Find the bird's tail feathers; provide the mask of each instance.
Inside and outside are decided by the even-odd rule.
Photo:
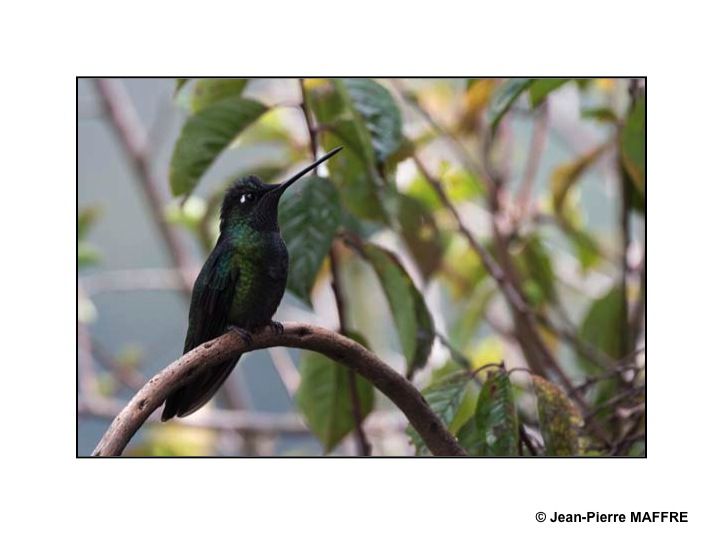
[[[240,358],[229,361],[207,370],[191,382],[172,393],[166,400],[161,419],[166,421],[176,416],[183,417],[190,415],[206,404],[214,395],[222,385],[235,367]]]

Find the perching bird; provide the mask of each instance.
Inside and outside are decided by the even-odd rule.
[[[290,185],[343,148],[339,146],[279,186],[265,184],[254,176],[245,177],[235,182],[227,191],[221,208],[220,235],[216,245],[204,265],[193,287],[184,353],[222,334],[229,328],[236,329],[247,341],[252,331],[271,324],[280,332],[283,327],[271,320],[285,292],[288,270],[288,253],[278,228],[278,205],[280,197]],[[196,411],[210,400],[230,374],[238,361],[238,357],[203,372],[186,385],[176,390],[167,398],[161,420],[186,416]]]

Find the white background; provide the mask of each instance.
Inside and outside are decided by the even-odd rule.
[[[720,118],[718,112],[717,18],[702,2],[686,1],[679,4],[602,1],[583,9],[581,2],[497,2],[490,8],[475,2],[297,2],[185,2],[36,2],[8,3],[2,8],[0,42],[3,58],[1,153],[2,308],[2,513],[0,538],[366,538],[531,538],[711,538],[720,528],[717,500],[718,272]],[[229,75],[363,75],[367,76],[520,75],[648,75],[648,455],[648,460],[397,460],[75,460],[75,75]],[[565,525],[535,522],[536,511],[584,512],[590,510],[610,512],[688,510],[690,524]]]

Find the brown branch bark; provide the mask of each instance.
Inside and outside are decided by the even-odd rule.
[[[455,456],[467,455],[415,387],[403,377],[380,360],[377,356],[354,341],[324,328],[300,323],[285,323],[283,333],[276,335],[273,329],[267,327],[253,334],[253,343],[249,346],[235,333],[229,332],[194,349],[178,359],[152,378],[130,401],[112,423],[93,452],[94,456],[119,456],[131,438],[148,418],[164,401],[171,392],[190,381],[202,371],[248,351],[277,346],[286,346],[315,351],[347,367],[366,379],[389,398],[405,415],[434,455]]]
[[[493,233],[500,259],[500,263],[495,260],[487,248],[480,244],[463,223],[457,210],[448,197],[439,179],[435,178],[416,155],[412,157],[418,169],[430,184],[443,205],[453,216],[458,230],[466,239],[473,250],[480,258],[488,272],[495,281],[510,307],[518,343],[523,350],[526,359],[533,372],[546,376],[548,371],[553,372],[568,392],[577,402],[584,412],[589,410],[583,396],[576,391],[572,382],[559,365],[547,347],[538,331],[539,327],[538,316],[530,307],[519,290],[519,282],[510,258],[505,236],[498,228],[495,217],[499,209],[498,183],[488,175],[482,175],[489,193],[493,224]],[[609,440],[604,429],[591,418],[589,429],[600,439],[607,444]],[[558,334],[548,319],[543,319],[543,326]]]
[[[528,155],[522,181],[517,198],[517,206],[516,227],[529,213],[532,197],[533,186],[537,175],[539,166],[546,141],[549,121],[548,117],[547,104],[543,103],[540,108],[540,115],[534,126]]]

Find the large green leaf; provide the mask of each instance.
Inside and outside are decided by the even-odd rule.
[[[451,424],[458,410],[466,387],[470,379],[466,373],[462,372],[456,372],[433,383],[423,390],[422,393],[431,409],[436,413],[448,428]],[[407,432],[411,439],[413,445],[415,446],[417,455],[421,455],[427,453],[427,447],[422,439],[413,427],[409,425]]]
[[[646,101],[644,93],[636,101],[627,118],[621,133],[620,140],[621,154],[624,166],[628,171],[634,183],[641,194],[645,194],[646,170],[645,166],[646,154]]]
[[[224,99],[234,96],[240,96],[248,82],[248,79],[199,79],[193,89],[190,105],[192,113],[197,113],[215,103]]]
[[[380,162],[384,162],[401,147],[402,139],[402,119],[401,114],[390,92],[381,85],[371,79],[342,79],[355,109],[363,119],[371,137],[372,145],[376,158]]]
[[[290,264],[287,288],[306,303],[311,305],[310,294],[318,272],[328,252],[341,220],[341,212],[338,193],[335,187],[328,179],[311,176],[303,179],[288,193],[281,199],[279,207],[279,222],[282,236],[288,248]]]
[[[518,97],[530,86],[532,79],[522,78],[513,78],[506,81],[497,88],[493,93],[487,111],[487,119],[492,131],[494,133],[501,120]]]
[[[266,107],[259,102],[234,96],[215,103],[188,118],[175,145],[170,167],[170,183],[173,196],[184,195],[193,190],[202,176],[218,156],[233,140],[241,132],[265,112]]]
[[[330,452],[355,426],[352,406],[349,369],[315,352],[303,352],[300,364],[301,383],[296,396],[297,404],[309,427],[322,443],[326,453]],[[373,410],[374,394],[372,384],[358,375],[355,379],[361,415],[363,419]]]
[[[489,373],[478,398],[474,417],[465,424],[458,434],[459,441],[472,455],[489,456],[518,456],[519,424],[510,380],[506,371],[502,370]]]
[[[547,78],[545,79],[534,79],[529,86],[530,105],[534,108],[538,106],[547,96],[550,93],[569,81],[571,79],[551,78]]]
[[[611,289],[602,297],[593,302],[585,315],[579,331],[579,337],[586,342],[605,353],[612,358],[620,358],[623,353],[623,347],[621,330],[623,314],[623,295],[620,287],[616,286]],[[598,381],[592,388],[588,396],[589,401],[593,404],[603,403],[617,393],[618,381],[617,377]],[[578,358],[579,366],[590,376],[603,373],[603,368],[579,353]],[[596,420],[604,421],[611,414],[612,409],[606,407],[595,416]]]
[[[378,246],[371,244],[365,244],[363,248],[364,255],[373,267],[379,279],[389,304],[407,363],[407,375],[411,378],[415,371],[421,368],[426,364],[434,339],[434,325],[432,319],[422,296],[396,256],[390,252]]]
[[[544,442],[546,456],[573,456],[579,453],[579,429],[582,424],[582,416],[576,405],[572,402],[564,392],[555,385],[540,377],[533,375],[532,379],[537,401],[540,428]]]
[[[338,186],[344,206],[360,218],[379,221],[387,221],[381,198],[383,187],[376,166],[376,160],[370,135],[361,117],[353,108],[347,91],[339,81],[327,82],[315,82],[309,85],[308,102],[321,127],[321,141],[326,150],[343,144],[347,148],[327,163],[330,176]]]
[[[622,304],[624,299],[621,289],[616,286],[609,290],[607,294],[593,302],[586,314],[580,328],[579,337],[585,341],[600,349],[612,358],[619,358],[622,353],[622,346],[620,330],[623,311]],[[597,367],[586,360],[582,362],[588,370],[597,370]]]
[[[398,193],[398,220],[401,228],[400,232],[413,257],[425,279],[429,278],[438,268],[442,261],[443,249],[440,239],[440,234],[432,214],[426,210],[424,205],[415,198]]]

